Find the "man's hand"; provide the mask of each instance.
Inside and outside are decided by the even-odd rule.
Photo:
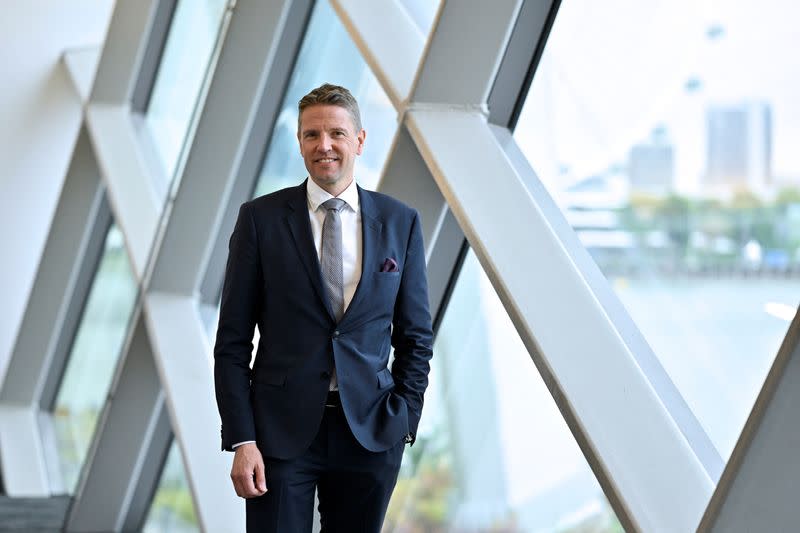
[[[237,495],[244,498],[251,498],[263,495],[267,492],[265,477],[265,468],[262,456],[255,443],[240,444],[236,449],[231,472],[231,477]]]

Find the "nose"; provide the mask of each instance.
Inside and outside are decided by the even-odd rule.
[[[328,152],[331,148],[332,145],[330,136],[324,133],[319,136],[318,150],[321,152]]]

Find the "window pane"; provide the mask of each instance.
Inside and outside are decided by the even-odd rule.
[[[536,172],[558,202],[725,460],[730,454],[800,300],[800,140],[799,59],[782,53],[780,62],[764,60],[791,48],[796,41],[795,23],[800,7],[787,0],[716,2],[681,0],[612,0],[605,2],[574,0],[562,4],[514,134]]]
[[[189,489],[179,448],[173,440],[152,504],[149,511],[143,531],[147,533],[191,533],[200,531],[195,513],[193,501]]]
[[[298,185],[307,175],[297,140],[298,101],[313,88],[326,82],[347,87],[359,102],[362,123],[367,135],[363,154],[356,159],[355,174],[357,183],[367,189],[375,189],[396,129],[396,111],[327,1],[319,1],[314,8],[303,44],[273,132],[263,168],[256,189],[255,196],[259,196],[290,186]]]
[[[596,480],[475,255],[470,251],[465,261],[436,338],[429,390],[416,444],[406,450],[400,477],[390,506],[384,531],[468,532],[623,531]]]
[[[64,375],[56,399],[53,416],[61,469],[66,490],[73,493],[94,432],[99,413],[103,407],[127,331],[130,318],[134,307],[137,291],[121,232],[116,225],[112,225],[107,235],[104,249],[70,353]]]
[[[427,36],[432,26],[434,17],[439,8],[440,0],[400,0],[401,4],[410,16],[422,33]]]
[[[224,12],[228,0],[180,0],[177,4],[146,114],[146,123],[167,177],[171,178],[175,172],[180,152],[184,143],[214,49]]]

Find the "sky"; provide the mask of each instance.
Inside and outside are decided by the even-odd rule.
[[[786,0],[745,1],[667,0],[567,0],[562,4],[514,135],[538,174],[549,185],[562,185],[606,171],[610,166],[625,164],[631,145],[651,140],[654,129],[662,126],[675,149],[676,187],[681,192],[695,192],[706,167],[706,111],[710,105],[734,105],[749,101],[766,101],[772,109],[773,131],[773,172],[776,176],[800,178],[800,104],[800,56],[792,52],[797,46],[796,20],[800,19],[800,5]],[[686,88],[694,79],[694,89]]]

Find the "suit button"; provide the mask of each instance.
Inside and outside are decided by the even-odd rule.
[[[341,333],[337,330],[335,330],[333,334],[334,339],[335,338],[339,336],[340,334]]]
[[[321,373],[321,378],[324,380],[330,380],[331,376],[331,373],[326,371],[325,371]]]

